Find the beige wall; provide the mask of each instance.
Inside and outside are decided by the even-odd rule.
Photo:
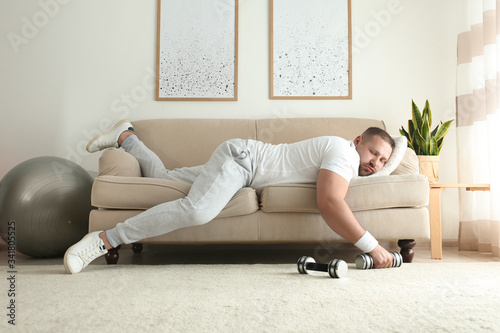
[[[1,0],[0,5],[0,63],[1,149],[0,178],[21,161],[41,155],[54,155],[71,159],[91,171],[96,171],[98,155],[87,154],[83,148],[91,136],[123,117],[132,119],[155,118],[258,118],[281,117],[357,117],[383,119],[392,135],[398,133],[398,129],[410,116],[412,98],[421,106],[429,98],[435,121],[455,118],[456,15],[456,0],[352,0],[353,56],[353,99],[345,101],[282,101],[269,99],[269,0],[240,0],[239,23],[239,100],[235,102],[158,102],[154,100],[154,80],[156,40],[156,0],[23,0]],[[449,190],[443,194],[444,239],[457,239],[458,220],[456,192]],[[456,182],[455,128],[447,137],[442,154],[441,177],[443,182]]]

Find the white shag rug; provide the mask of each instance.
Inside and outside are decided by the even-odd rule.
[[[500,262],[474,263],[447,263],[437,262],[404,264],[399,268],[379,270],[358,270],[350,263],[347,278],[333,279],[326,276],[299,275],[294,264],[266,265],[120,265],[114,266],[92,265],[78,275],[65,275],[63,266],[18,266],[15,283],[15,327],[18,332],[303,332],[497,332],[500,328]],[[0,331],[13,328],[8,322],[9,288],[8,273],[4,270],[0,287],[3,313],[0,325]]]

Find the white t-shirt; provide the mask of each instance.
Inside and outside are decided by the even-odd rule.
[[[339,137],[329,136],[323,136],[294,143],[274,145],[253,140],[248,140],[247,144],[254,169],[253,171],[254,177],[250,186],[256,189],[261,189],[266,186],[271,184],[286,183],[316,183],[319,170],[324,169],[332,171],[349,181],[358,175],[360,159],[353,142]]]

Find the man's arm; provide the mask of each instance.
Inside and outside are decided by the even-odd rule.
[[[317,182],[317,205],[322,217],[333,231],[348,241],[354,244],[365,234],[365,230],[359,223],[353,214],[350,208],[345,201],[345,198],[349,185],[348,181],[332,171],[321,169],[319,172]],[[374,261],[374,267],[379,268],[385,268],[392,267],[393,258],[391,254],[378,244],[370,253]]]

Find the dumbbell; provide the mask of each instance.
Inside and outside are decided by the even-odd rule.
[[[297,266],[298,270],[300,274],[310,274],[309,271],[313,271],[328,272],[331,278],[344,278],[347,274],[348,268],[346,262],[340,259],[335,259],[331,261],[327,264],[321,263],[316,263],[312,257],[304,256],[298,259]]]
[[[373,259],[370,254],[366,253],[363,253],[358,255],[355,260],[356,267],[359,269],[372,269],[374,264]],[[394,251],[389,253],[393,255],[394,260],[393,261],[393,266],[391,267],[399,267],[402,265],[403,261],[402,255],[398,252]]]

